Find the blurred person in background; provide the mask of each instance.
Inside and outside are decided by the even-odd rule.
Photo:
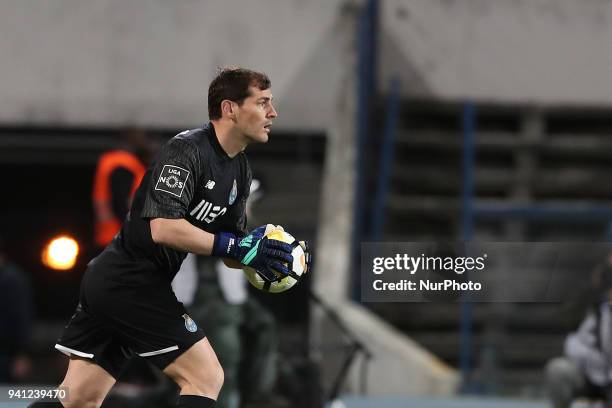
[[[95,174],[92,195],[93,206],[95,215],[95,235],[94,240],[99,252],[108,245],[119,231],[130,207],[135,192],[143,177],[156,149],[155,144],[143,129],[135,128],[128,128],[121,133],[121,147],[103,153],[99,158]]]
[[[597,267],[591,276],[591,280],[587,289],[576,301],[571,303],[565,312],[566,318],[573,322],[578,311],[586,309],[586,316],[583,311],[583,319],[577,330],[570,333],[565,340],[564,349],[564,356],[553,359],[546,365],[546,381],[553,408],[569,408],[576,399],[581,398],[602,403],[606,407],[612,407],[612,253],[610,253],[602,264]]]
[[[32,294],[29,280],[23,271],[16,265],[9,260],[5,250],[3,240],[0,236],[0,311],[3,311],[0,315],[0,383],[13,383],[23,381],[28,375],[30,368],[30,360],[26,353],[29,343],[31,331],[33,312]]]
[[[103,153],[98,160],[93,184],[92,199],[95,217],[94,223],[94,237],[95,247],[93,255],[97,255],[110,243],[120,230],[122,224],[131,206],[134,195],[143,178],[147,168],[159,147],[154,139],[143,129],[135,127],[130,127],[123,130],[120,135],[120,145],[116,148]],[[155,386],[162,381],[144,359],[137,356],[128,363],[123,372],[121,381],[110,396],[107,405],[114,406],[120,406],[128,401],[133,405],[137,403],[135,398],[145,397],[157,391]],[[141,398],[144,404],[146,399]]]

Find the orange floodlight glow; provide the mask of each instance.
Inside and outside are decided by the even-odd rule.
[[[68,270],[74,267],[79,251],[79,246],[76,240],[70,236],[62,235],[64,236],[55,237],[47,244],[42,253],[42,261],[44,265],[52,269],[59,270]]]

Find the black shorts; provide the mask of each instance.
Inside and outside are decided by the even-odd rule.
[[[66,354],[91,359],[115,378],[117,378],[129,359],[136,355],[146,358],[162,370],[194,344],[205,337],[204,333],[189,316],[183,305],[177,299],[172,289],[168,277],[158,271],[144,270],[138,262],[120,262],[115,265],[95,263],[89,266],[82,280],[78,305],[75,312],[54,348]],[[143,280],[143,274],[150,274]],[[122,268],[120,274],[116,268]]]

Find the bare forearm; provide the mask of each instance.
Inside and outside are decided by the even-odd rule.
[[[151,232],[152,238],[155,243],[171,247],[176,249],[201,255],[211,255],[214,242],[214,234],[209,233],[194,226],[184,219],[173,219],[155,218],[150,221]]]
[[[150,221],[151,233],[154,242],[163,245],[187,252],[209,256],[211,255],[214,243],[214,235],[205,231],[195,227],[184,219],[171,219],[157,218]],[[243,266],[237,261],[224,258],[223,260],[227,267],[239,269]]]

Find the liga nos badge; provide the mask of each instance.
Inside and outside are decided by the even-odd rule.
[[[164,165],[155,187],[155,190],[163,191],[181,198],[185,186],[190,173],[189,171],[178,166],[172,165]]]

